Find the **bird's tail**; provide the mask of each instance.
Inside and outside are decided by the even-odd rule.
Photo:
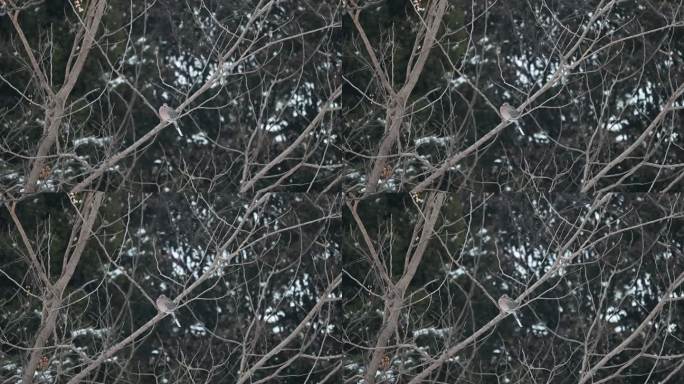
[[[173,123],[177,131],[180,136],[184,136],[181,130],[180,129],[178,124],[174,121]]]
[[[518,314],[513,313],[514,317],[515,318],[517,322],[520,327],[524,327],[523,326],[517,315]]]

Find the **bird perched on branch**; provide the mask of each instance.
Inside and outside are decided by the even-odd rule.
[[[180,323],[176,317],[174,312],[177,308],[177,304],[164,295],[162,294],[157,298],[156,303],[157,309],[161,312],[167,314],[171,314],[177,326],[180,327]]]
[[[518,124],[517,119],[521,116],[521,112],[506,102],[502,105],[500,107],[499,111],[503,121],[506,122],[511,121],[509,122],[514,122],[519,131],[524,135],[524,133]]]
[[[510,121],[514,121],[518,119],[520,117],[521,113],[517,109],[513,107],[508,103],[504,103],[500,108],[500,113],[503,119],[503,120]]]
[[[522,324],[517,316],[515,312],[518,309],[519,305],[515,300],[511,299],[508,295],[505,294],[498,299],[498,305],[501,311],[506,314],[513,314],[516,320],[520,327],[522,327]]]
[[[176,121],[179,117],[179,113],[174,109],[170,107],[165,103],[159,108],[159,115],[162,122],[171,122],[176,128],[179,135],[183,137],[183,135]]]

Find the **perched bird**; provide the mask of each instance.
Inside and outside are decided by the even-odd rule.
[[[498,304],[501,311],[506,314],[513,314],[516,320],[520,327],[522,327],[522,324],[517,316],[515,312],[518,309],[519,305],[515,300],[511,299],[508,295],[505,294],[498,299]]]
[[[517,121],[521,114],[522,113],[507,103],[504,103],[500,108],[500,113],[503,121],[506,122],[510,121],[514,122],[521,135],[525,135],[524,131],[520,127]]]
[[[504,103],[500,108],[500,113],[502,117],[503,120],[508,121],[513,121],[517,120],[520,116],[522,114],[518,110],[507,103]]]
[[[177,326],[180,327],[180,324],[175,315],[174,312],[177,308],[177,304],[164,295],[162,294],[157,298],[156,303],[157,309],[161,312],[167,314],[171,314]]]
[[[170,107],[165,103],[159,108],[159,114],[161,121],[165,122],[169,122],[173,123],[177,130],[180,136],[184,136],[183,135],[176,121],[179,116],[178,112],[174,109]]]

